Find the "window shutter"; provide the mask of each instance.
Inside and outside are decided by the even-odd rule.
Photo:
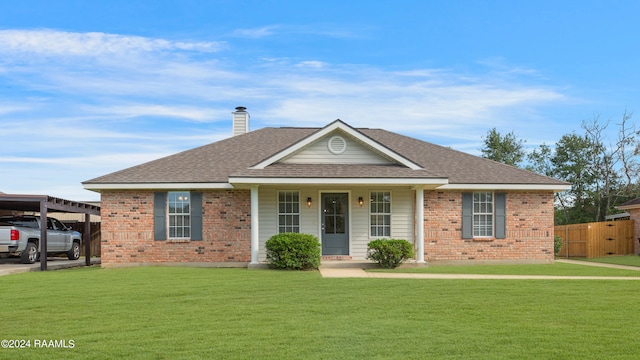
[[[496,215],[495,224],[495,235],[496,239],[502,239],[506,238],[506,193],[495,193],[495,217]]]
[[[167,192],[158,192],[154,194],[154,240],[167,240],[166,214]]]
[[[191,240],[203,240],[203,217],[202,213],[203,211],[202,204],[202,192],[192,192],[191,195]]]
[[[464,192],[466,193],[462,193],[462,239],[473,239],[473,193],[468,193]]]

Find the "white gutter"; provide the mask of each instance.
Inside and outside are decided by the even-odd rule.
[[[447,184],[436,188],[439,190],[545,190],[559,192],[571,189],[571,185],[560,185],[538,184]]]
[[[88,184],[83,184],[83,187],[88,190],[94,191],[107,190],[129,190],[156,189],[160,190],[187,189],[234,189],[234,186],[228,183],[90,183]]]
[[[351,185],[430,185],[445,185],[449,181],[446,179],[403,178],[274,178],[252,177],[231,177],[228,181],[232,184],[262,184],[266,185],[273,184],[299,184],[303,185],[322,184],[336,185],[340,184]]]

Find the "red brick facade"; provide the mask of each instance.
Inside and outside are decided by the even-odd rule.
[[[177,263],[182,262],[197,263],[236,262],[245,263],[250,261],[250,192],[245,190],[203,191],[203,241],[190,241],[154,240],[154,191],[103,191],[101,201],[102,232],[101,261],[103,265],[111,265],[141,263]]]
[[[161,263],[247,263],[251,261],[250,190],[231,190],[203,191],[203,241],[154,240],[154,191],[103,191],[101,205],[102,227],[101,259],[103,265],[108,266]],[[514,191],[506,193],[506,239],[484,239],[480,240],[462,239],[462,191],[425,191],[424,231],[425,239],[425,261],[489,261],[544,262],[553,260],[554,212],[553,206],[554,194],[550,191],[534,191],[528,192]]]
[[[489,239],[475,240],[462,238],[462,191],[433,191],[425,193],[425,211],[424,215],[425,223],[425,260],[463,261],[474,260],[488,261],[505,260],[538,262],[543,261],[552,261],[554,257],[554,248],[553,244],[554,232],[554,193],[550,191],[546,192],[506,192],[506,239]]]
[[[634,248],[634,254],[639,255],[640,255],[640,208],[636,208],[634,209],[629,209],[628,211],[630,215],[630,219],[635,221],[634,222],[634,236],[633,240]]]

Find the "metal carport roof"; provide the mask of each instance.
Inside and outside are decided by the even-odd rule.
[[[99,206],[68,200],[58,198],[46,195],[32,195],[10,194],[0,193],[0,209],[5,210],[31,211],[40,213],[41,218],[43,218],[46,224],[47,212],[51,210],[62,212],[81,213],[85,213],[85,230],[83,234],[83,240],[85,244],[85,249],[86,265],[90,266],[90,215],[100,215],[100,208]],[[47,237],[46,226],[41,226],[40,256],[41,270],[47,270],[47,258],[46,253]]]

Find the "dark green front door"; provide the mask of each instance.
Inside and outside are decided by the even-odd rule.
[[[323,193],[322,196],[322,255],[349,255],[348,220],[348,193]]]

